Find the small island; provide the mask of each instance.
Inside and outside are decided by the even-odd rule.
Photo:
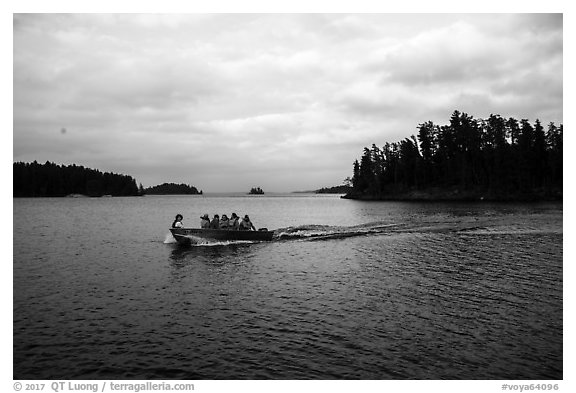
[[[264,191],[259,187],[254,187],[256,188],[251,188],[249,195],[264,195]]]
[[[204,191],[200,190],[200,192],[196,187],[185,184],[163,183],[163,184],[151,187],[144,189],[144,194],[153,195],[202,195]]]

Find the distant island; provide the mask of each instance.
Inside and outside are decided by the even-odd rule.
[[[135,180],[131,176],[100,171],[73,164],[68,166],[55,164],[48,161],[42,165],[35,161],[31,163],[17,162],[13,163],[13,197],[61,197],[70,196],[74,197],[83,196],[97,197],[106,196],[140,196],[142,191],[142,185],[138,187]]]
[[[349,177],[344,180],[344,184],[338,186],[326,187],[314,190],[296,191],[291,192],[294,194],[346,194],[352,191],[352,181]]]
[[[256,188],[251,188],[249,195],[264,195],[264,191],[259,187],[254,187]]]
[[[538,118],[533,125],[526,119],[505,118],[493,114],[487,119],[475,119],[467,114],[454,110],[448,125],[438,126],[429,121],[418,125],[418,137],[412,136],[396,143],[386,143],[381,149],[374,144],[371,148],[365,147],[360,162],[356,160],[353,165],[352,188],[343,198],[367,200],[483,200],[508,201],[562,200],[563,182],[563,125],[556,126],[553,122],[549,123],[546,132]]]
[[[338,186],[328,187],[324,187],[320,189],[314,191],[314,193],[319,194],[346,194],[352,191],[352,186],[348,185],[340,185]]]
[[[163,184],[151,187],[144,189],[144,194],[151,195],[202,195],[204,191],[200,190],[200,192],[196,187],[185,184],[163,183]]]

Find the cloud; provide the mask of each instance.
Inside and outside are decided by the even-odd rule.
[[[455,108],[479,117],[494,114],[562,122],[562,17],[557,15],[358,14],[207,14],[203,15],[65,14],[14,15],[14,160],[74,163],[132,175],[147,186],[167,181],[188,182],[208,191],[234,191],[257,185],[279,191],[317,188],[339,183],[350,174],[351,163],[360,155],[363,146],[397,141],[415,132],[416,124],[429,120],[445,123]]]
[[[411,86],[428,85],[441,85],[457,83],[464,83],[468,81],[483,81],[495,77],[500,74],[507,61],[516,58],[518,48],[514,47],[509,40],[497,40],[481,31],[478,27],[465,22],[458,22],[432,31],[425,31],[406,41],[389,48],[382,56],[382,60],[371,66],[374,70],[381,69],[384,81],[393,81]]]

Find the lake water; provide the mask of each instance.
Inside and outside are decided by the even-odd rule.
[[[563,219],[562,203],[508,204],[363,202],[340,199],[336,196],[295,194],[256,196],[149,196],[140,198],[14,199],[13,312],[14,379],[559,379],[563,379]],[[250,214],[254,225],[276,230],[275,240],[268,243],[215,243],[184,248],[174,243],[167,230],[177,212],[183,214],[186,226],[198,227],[200,214]]]

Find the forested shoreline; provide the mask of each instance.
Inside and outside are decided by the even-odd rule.
[[[100,171],[75,165],[57,165],[48,161],[43,165],[35,161],[31,163],[17,162],[13,163],[13,197],[62,197],[75,194],[96,197],[107,195],[114,196],[135,196],[142,195],[142,186],[138,187],[135,180],[131,176]]]
[[[371,148],[365,147],[360,162],[356,160],[353,165],[352,190],[344,197],[352,199],[393,200],[561,200],[563,185],[563,125],[556,126],[552,121],[545,130],[538,118],[533,125],[526,119],[503,118],[499,115],[492,115],[487,119],[476,119],[465,113],[454,111],[447,125],[439,126],[430,121],[418,125],[418,134],[395,143],[387,143],[381,148],[373,144]]]

